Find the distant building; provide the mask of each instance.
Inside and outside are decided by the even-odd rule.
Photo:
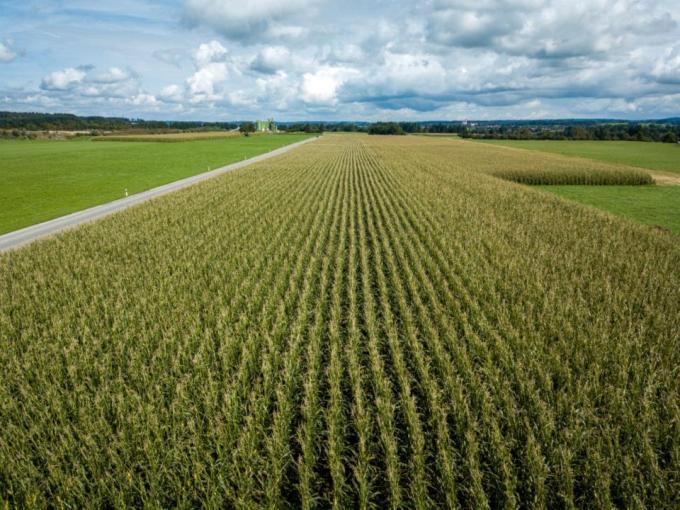
[[[266,120],[256,120],[256,132],[277,132],[277,126],[273,118]]]

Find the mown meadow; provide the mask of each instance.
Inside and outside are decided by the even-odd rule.
[[[124,197],[125,190],[132,194],[266,152],[305,139],[305,135],[296,134],[262,135],[247,137],[229,135],[213,139],[192,139],[197,133],[183,134],[187,141],[180,143],[159,143],[155,141],[118,141],[114,143],[93,143],[89,138],[64,141],[42,140],[0,140],[0,234]]]
[[[541,188],[545,190],[567,199],[592,206],[657,228],[666,229],[680,235],[680,185],[628,186],[587,186],[575,185],[573,186],[545,186]]]
[[[618,141],[536,140],[475,140],[483,143],[552,153],[598,160],[607,163],[625,165],[672,173],[680,174],[680,145],[669,143]]]
[[[437,138],[328,135],[296,150],[0,256],[0,500],[11,507],[408,508],[677,508],[680,504],[680,247],[675,236],[490,175],[496,155],[467,149],[474,144]],[[543,170],[544,162],[504,155],[504,169]]]

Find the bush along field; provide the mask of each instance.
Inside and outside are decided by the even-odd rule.
[[[327,136],[285,155],[220,177],[0,257],[0,503],[10,507],[419,508],[677,508],[680,504],[680,248],[675,237],[484,173],[489,156],[466,150],[469,145],[429,137]]]

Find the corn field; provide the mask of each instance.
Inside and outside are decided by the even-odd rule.
[[[129,507],[288,508],[678,508],[680,504],[680,248],[679,238],[488,175],[500,160],[504,169],[565,168],[575,160],[541,154],[535,161],[522,152],[434,138],[328,135],[287,154],[172,194],[98,222],[0,256],[0,507],[75,508]]]
[[[616,169],[604,168],[606,169],[592,168],[585,170],[578,167],[573,168],[556,170],[552,169],[516,170],[501,170],[490,173],[491,175],[510,181],[531,185],[641,185],[654,184],[651,175],[644,171],[631,168]]]

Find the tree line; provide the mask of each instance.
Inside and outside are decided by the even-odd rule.
[[[490,122],[378,122],[367,126],[366,131],[370,134],[397,135],[409,133],[434,134],[457,134],[464,138],[546,140],[614,140],[677,143],[680,139],[680,121],[676,119],[668,119],[667,121],[639,122],[614,121],[610,122],[566,121],[532,121],[511,123],[507,122],[494,123]]]
[[[567,119],[545,120],[489,121],[421,121],[399,122],[283,122],[278,124],[279,130],[311,133],[336,132],[361,132],[386,135],[417,134],[456,134],[465,138],[539,140],[624,140],[675,143],[680,140],[680,117],[648,121],[624,121],[612,119]],[[228,130],[240,127],[248,131],[255,126],[250,122],[163,121],[96,116],[80,116],[62,113],[0,112],[0,134],[5,137],[25,138],[31,137],[33,131],[90,131],[92,135],[104,131],[115,131],[155,133],[185,131]]]
[[[0,130],[51,131],[107,131],[140,130],[148,131],[153,130],[162,131],[169,130],[176,131],[218,129],[235,129],[239,124],[232,122],[169,121],[146,120],[117,117],[89,116],[79,116],[72,114],[56,113],[15,112],[1,111],[0,116]]]
[[[646,123],[627,122],[590,125],[542,126],[513,125],[509,126],[480,126],[466,127],[459,135],[467,138],[490,139],[546,140],[609,140],[677,143],[680,139],[680,124]]]

